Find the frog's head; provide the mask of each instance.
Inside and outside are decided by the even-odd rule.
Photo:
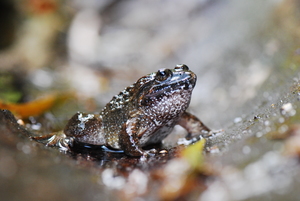
[[[138,105],[141,106],[155,107],[160,106],[165,107],[177,107],[179,104],[185,110],[189,104],[192,91],[196,83],[196,76],[186,65],[182,64],[177,66],[173,69],[161,69],[156,72],[150,74],[138,80],[136,84],[138,85],[139,91],[137,95]]]

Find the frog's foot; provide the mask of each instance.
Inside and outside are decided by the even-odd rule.
[[[146,161],[150,158],[155,156],[157,154],[157,150],[155,149],[151,149],[149,150],[144,150],[142,151],[142,155],[140,155],[140,160],[142,161]]]
[[[158,150],[154,148],[153,148],[149,150],[144,150],[143,153],[144,156],[149,156],[147,157],[155,156],[158,152]]]
[[[210,138],[218,136],[223,134],[224,132],[224,130],[222,129],[218,130],[212,130],[208,132],[204,133],[206,134],[201,134],[192,136],[190,133],[184,138],[179,138],[178,142],[176,143],[179,145],[190,145],[204,138]]]
[[[73,141],[73,138],[68,137],[61,131],[53,133],[44,136],[40,136],[32,137],[30,138],[40,143],[42,143],[46,145],[47,146],[53,147],[57,147],[62,150],[65,151],[69,150],[69,146],[72,145]]]
[[[218,129],[220,130],[212,130],[206,135],[208,136],[203,136],[206,138],[218,136],[224,134],[224,130],[222,129]]]
[[[195,136],[190,138],[179,138],[177,142],[178,145],[183,145],[187,146],[192,144],[204,138],[200,135],[199,136]]]

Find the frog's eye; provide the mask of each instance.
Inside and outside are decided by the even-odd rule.
[[[156,76],[157,80],[162,81],[166,80],[172,73],[173,72],[169,69],[160,69],[156,74]]]
[[[180,64],[176,65],[174,69],[177,70],[188,71],[189,69],[189,67],[184,64]]]

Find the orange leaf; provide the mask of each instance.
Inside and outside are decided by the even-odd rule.
[[[30,116],[36,116],[40,115],[54,106],[56,102],[60,100],[64,100],[69,97],[70,97],[70,94],[68,95],[59,96],[58,94],[51,94],[44,97],[25,103],[21,103],[17,104],[13,103],[5,103],[0,101],[0,109],[5,109],[9,110],[16,115],[20,116],[22,118],[27,118]]]

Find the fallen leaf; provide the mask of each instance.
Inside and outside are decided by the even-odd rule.
[[[5,109],[9,110],[16,115],[21,118],[27,118],[31,116],[38,116],[52,108],[56,103],[63,101],[73,96],[72,95],[71,93],[67,93],[62,95],[57,93],[53,93],[55,94],[50,94],[38,99],[29,102],[23,103],[8,103],[2,102],[0,99],[0,109]]]

